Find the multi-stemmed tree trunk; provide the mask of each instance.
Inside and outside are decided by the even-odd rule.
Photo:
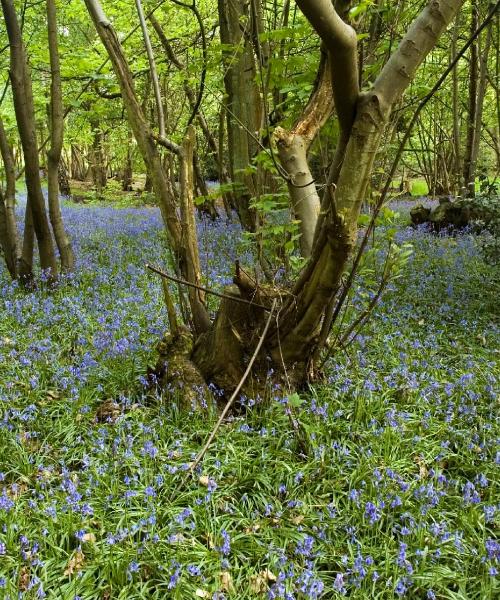
[[[297,0],[298,5],[321,39],[328,56],[334,101],[340,127],[340,138],[321,204],[321,212],[317,220],[310,259],[291,289],[281,289],[259,285],[237,264],[233,286],[228,287],[214,322],[210,322],[200,290],[190,287],[190,302],[194,325],[194,347],[189,356],[202,376],[227,390],[234,389],[245,371],[246,364],[264,328],[271,306],[278,306],[266,335],[254,374],[264,380],[269,367],[284,373],[291,384],[300,385],[307,379],[319,350],[321,328],[329,328],[332,304],[341,286],[341,280],[357,240],[357,221],[369,182],[376,153],[379,149],[392,109],[414,77],[417,69],[462,5],[463,0],[434,0],[418,15],[399,45],[367,92],[359,92],[357,34],[339,15],[330,0]],[[131,75],[119,41],[98,0],[86,0],[87,6],[111,60],[121,88],[130,123],[145,161],[151,174],[171,243],[184,278],[191,284],[199,283],[199,266],[193,222],[186,213],[189,203],[182,202],[182,222],[177,215],[177,201],[163,173],[151,129],[136,98]]]
[[[52,227],[60,256],[62,270],[68,272],[74,269],[74,256],[71,244],[63,223],[59,198],[59,189],[60,167],[63,144],[64,120],[59,53],[58,45],[57,22],[55,0],[47,0],[47,14],[48,38],[51,72],[50,126],[50,148],[47,154],[48,158],[47,171],[49,212]]]
[[[7,268],[12,278],[16,280],[18,273],[18,256],[19,250],[17,226],[15,212],[15,193],[16,175],[14,159],[4,126],[2,118],[0,116],[0,152],[4,166],[5,178],[5,187],[2,194],[0,190],[0,247],[2,248]]]
[[[132,75],[117,35],[106,16],[98,0],[85,0],[88,9],[102,42],[108,53],[120,86],[122,98],[127,112],[128,120],[151,179],[153,188],[157,198],[171,247],[175,257],[176,269],[187,280],[195,285],[201,283],[201,275],[199,268],[198,248],[195,237],[196,232],[186,220],[186,210],[178,212],[181,204],[190,202],[184,198],[178,198],[165,171],[157,145],[157,136],[153,131],[138,100],[135,89]],[[200,334],[210,327],[210,321],[202,293],[191,287],[189,295],[194,332]],[[181,165],[181,174],[186,167],[182,149],[172,142],[164,138],[161,142],[180,157]]]
[[[9,40],[10,54],[10,74],[16,119],[24,156],[27,197],[27,226],[31,220],[37,240],[42,270],[49,272],[52,279],[56,278],[58,273],[58,267],[48,218],[45,207],[45,202],[41,186],[35,115],[31,80],[26,53],[14,5],[13,0],[1,0],[3,13]],[[32,256],[30,257],[30,240],[26,238],[31,228],[25,226],[25,242],[19,275],[28,280],[32,278]]]

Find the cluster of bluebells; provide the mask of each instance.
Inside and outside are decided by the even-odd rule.
[[[0,392],[0,598],[51,596],[70,586],[75,598],[97,598],[94,589],[121,589],[124,596],[163,590],[166,597],[231,597],[256,588],[255,596],[289,600],[382,596],[434,598],[452,594],[463,571],[476,574],[463,583],[471,597],[496,597],[500,549],[495,533],[499,527],[497,398],[498,386],[492,342],[499,333],[489,316],[480,312],[486,294],[473,294],[486,276],[471,235],[437,239],[424,230],[400,229],[397,238],[415,244],[415,256],[395,293],[389,290],[367,330],[330,366],[328,386],[319,387],[292,412],[308,432],[311,455],[306,461],[295,449],[289,400],[276,398],[263,420],[255,399],[245,399],[243,415],[224,427],[201,468],[191,477],[190,467],[211,424],[205,416],[180,417],[173,406],[144,404],[142,377],[166,322],[160,285],[144,271],[144,262],[169,263],[162,242],[162,223],[157,210],[65,207],[65,216],[78,256],[78,269],[56,291],[25,294],[1,272]],[[224,286],[230,279],[230,265],[239,254],[234,241],[240,236],[238,225],[199,223],[204,271],[213,285]],[[115,416],[96,418],[98,406],[111,397],[120,408]],[[361,308],[367,298],[361,289],[351,301]],[[454,575],[443,580],[443,566]]]

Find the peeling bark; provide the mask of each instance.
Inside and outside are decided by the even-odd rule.
[[[321,203],[312,174],[309,167],[307,156],[310,146],[332,113],[333,105],[331,78],[326,56],[322,55],[314,88],[307,105],[298,121],[290,132],[278,127],[273,134],[277,143],[279,158],[289,177],[288,188],[295,216],[300,223],[300,243],[302,256],[308,258],[311,254]]]

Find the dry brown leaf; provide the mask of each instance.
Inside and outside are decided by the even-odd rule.
[[[94,543],[96,542],[96,538],[95,534],[91,533],[85,533],[82,539],[83,543]]]
[[[234,591],[234,587],[231,575],[228,571],[220,572],[221,588],[222,590],[229,593],[233,593]]]
[[[276,576],[268,569],[262,571],[257,575],[252,576],[250,582],[250,589],[253,593],[258,594],[263,594],[267,592],[270,584],[275,583],[277,580]]]
[[[70,559],[67,567],[63,574],[66,576],[71,576],[76,573],[82,570],[84,565],[85,556],[81,550],[76,550]]]
[[[208,486],[210,482],[210,478],[206,475],[202,475],[199,479],[199,483],[205,487],[209,487]]]
[[[113,400],[109,399],[103,402],[96,410],[96,417],[99,422],[112,422],[116,421],[121,414],[121,409],[120,405]]]
[[[30,575],[29,570],[27,566],[23,566],[20,572],[18,586],[19,590],[23,592],[28,590],[30,582]]]
[[[419,467],[419,472],[421,480],[422,479],[424,479],[428,477],[428,471],[424,458],[420,456],[415,457],[415,461]]]
[[[298,515],[294,517],[291,520],[293,524],[297,525],[301,524],[304,520],[304,515]]]

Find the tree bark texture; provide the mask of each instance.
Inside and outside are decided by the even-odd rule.
[[[210,324],[205,310],[206,322],[195,324],[195,344],[190,357],[206,380],[211,380],[228,391],[235,388],[245,369],[245,364],[262,332],[270,307],[278,297],[280,305],[275,321],[268,333],[254,375],[263,382],[270,367],[283,373],[290,383],[300,385],[306,381],[319,341],[321,327],[338,290],[349,259],[357,241],[357,221],[370,179],[374,160],[393,107],[413,79],[417,69],[462,5],[463,0],[433,0],[419,14],[367,93],[360,93],[356,33],[341,18],[330,0],[296,0],[298,4],[322,40],[328,54],[334,101],[341,129],[341,136],[334,165],[324,194],[309,261],[291,290],[262,285],[255,281],[237,265],[234,284],[227,289],[214,323]],[[181,222],[176,217],[176,206],[161,169],[157,166],[158,156],[151,131],[137,102],[129,70],[115,34],[96,0],[85,0],[115,68],[130,122],[153,181],[174,251],[180,256],[186,278],[190,281],[197,278],[197,262],[189,253],[195,240],[190,230],[193,226],[189,197],[182,197]],[[243,112],[251,108],[251,88],[243,82],[235,88],[237,78],[252,72],[250,59],[244,48],[247,23],[244,3],[238,0],[230,3],[220,2],[221,31],[232,27],[230,39],[222,40],[232,46],[241,44],[240,52],[232,57],[238,65],[239,73],[229,73],[233,65],[226,63],[227,75],[234,78],[228,86],[228,108],[234,114],[234,103],[242,103],[236,110]],[[241,148],[246,147],[245,168],[249,163],[249,141],[242,136]],[[308,126],[294,133],[307,139]],[[234,128],[230,134],[230,150],[235,147],[235,134]],[[240,10],[239,17],[228,16],[228,10]],[[238,90],[241,98],[231,98],[230,90]],[[194,297],[204,309],[203,298],[195,293]],[[250,117],[244,115],[244,124],[251,123]],[[185,244],[184,232],[188,232],[189,244]],[[189,252],[181,255],[183,247],[189,247]],[[187,148],[182,148],[182,156],[188,154]],[[186,170],[184,177],[192,177]]]
[[[3,161],[6,181],[5,189],[3,195],[0,192],[0,243],[3,250],[7,268],[12,278],[16,280],[18,273],[18,259],[19,247],[17,226],[15,212],[15,192],[16,176],[14,159],[4,126],[2,118],[0,116],[0,152]]]
[[[466,145],[464,154],[463,193],[466,196],[474,196],[475,192],[475,177],[473,161],[473,156],[476,134],[476,126],[477,104],[478,98],[477,94],[478,90],[478,73],[479,69],[478,58],[478,41],[476,40],[472,45],[470,50],[469,73],[469,94]],[[476,2],[471,2],[471,17],[470,30],[472,34],[478,28],[479,15],[478,13],[479,9]]]
[[[1,0],[2,7],[9,40],[10,52],[10,73],[16,119],[24,155],[25,169],[25,176],[28,196],[27,209],[31,211],[32,221],[38,244],[41,268],[45,271],[49,272],[52,279],[56,278],[58,273],[58,267],[41,185],[34,105],[31,80],[26,53],[14,6],[13,0]],[[21,272],[21,276],[30,278],[32,274]]]
[[[255,231],[257,226],[257,212],[249,207],[251,198],[256,196],[256,178],[248,172],[252,159],[257,154],[259,147],[258,143],[263,115],[262,101],[256,82],[256,64],[252,42],[253,21],[248,0],[218,0],[218,4],[221,42],[224,46],[223,55],[224,80],[226,95],[226,108],[230,170],[231,178],[236,187],[234,191],[236,206],[243,227],[250,231]]]
[[[307,154],[312,143],[333,112],[333,103],[331,79],[331,73],[326,55],[322,54],[315,86],[308,103],[299,119],[291,131],[286,131],[280,127],[276,128],[274,134],[277,144],[280,161],[289,176],[288,188],[295,218],[300,222],[299,226],[301,235],[300,242],[302,257],[310,258],[321,204],[319,195],[308,163]]]
[[[64,115],[60,66],[57,32],[57,18],[55,0],[47,0],[47,13],[48,37],[51,73],[50,124],[50,148],[47,154],[48,158],[47,170],[49,211],[50,219],[60,257],[62,271],[69,272],[74,269],[75,259],[70,240],[65,228],[60,207],[59,188],[60,167],[64,132]]]
[[[196,284],[198,257],[197,241],[192,239],[192,227],[184,213],[189,210],[192,199],[182,197],[183,208],[178,206],[175,193],[162,165],[162,160],[156,144],[156,138],[138,100],[135,90],[132,75],[118,38],[111,24],[106,17],[98,0],[84,0],[102,42],[108,53],[120,86],[122,98],[127,112],[128,120],[151,179],[153,188],[157,198],[171,248],[174,254],[178,271],[188,281]],[[190,295],[192,317],[195,332],[199,334],[205,331],[210,325],[210,320],[202,298],[198,293]],[[180,156],[182,178],[187,186],[192,179],[192,161],[190,166],[186,164],[183,150],[169,140],[161,139],[161,143]],[[182,222],[178,215],[178,208],[182,208],[184,216]]]

